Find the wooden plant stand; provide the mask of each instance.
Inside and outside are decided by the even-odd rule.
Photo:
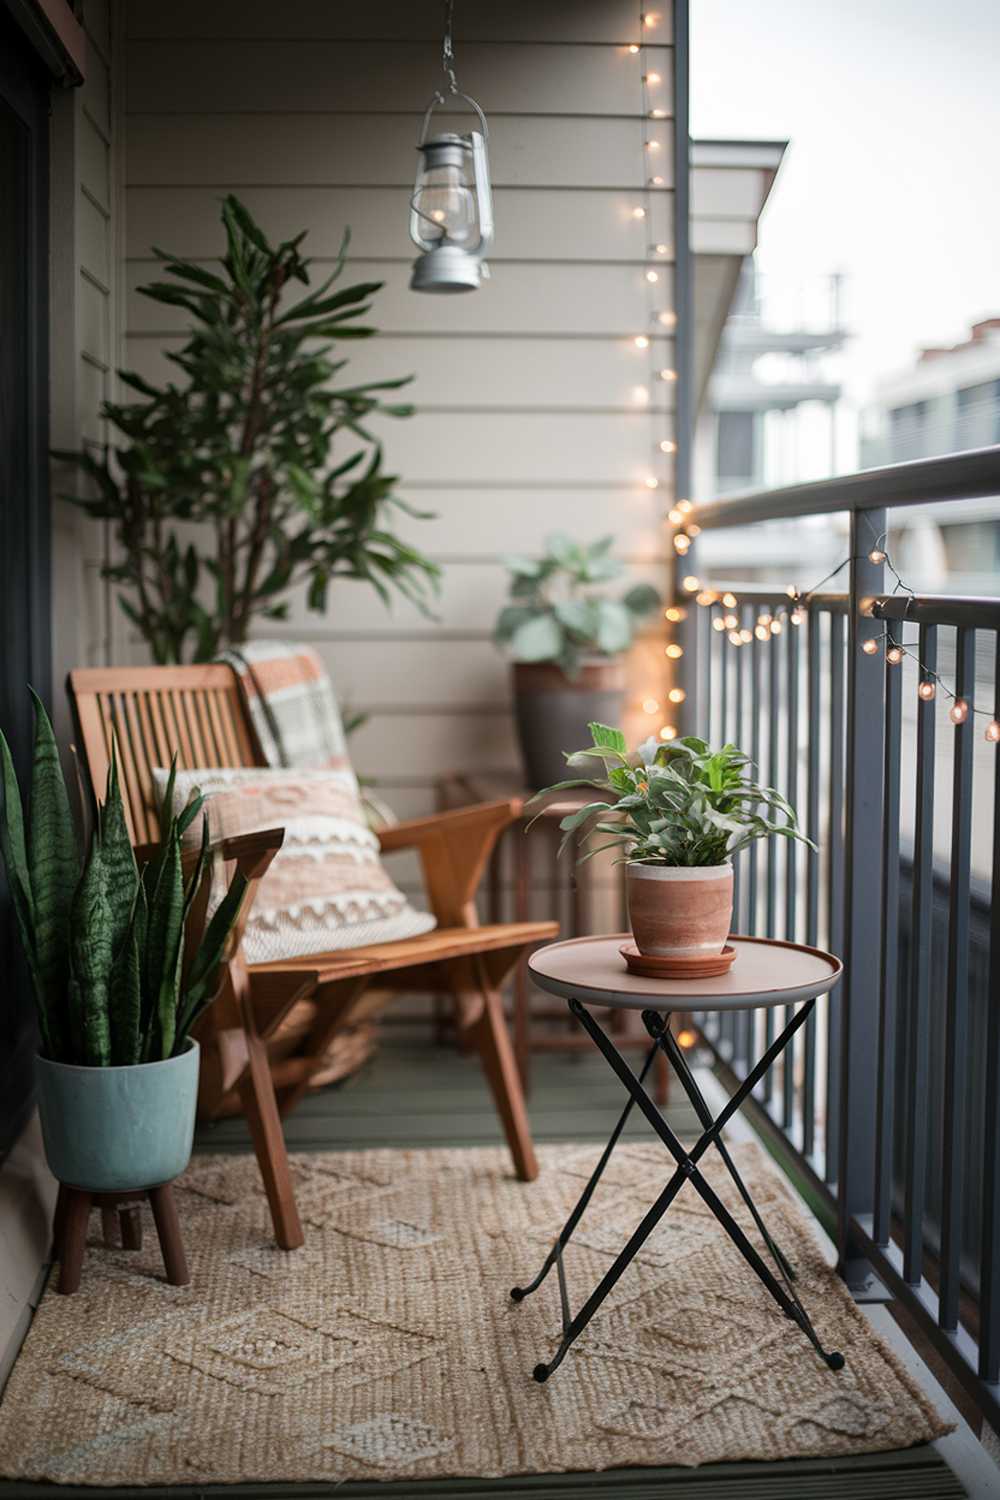
[[[114,1245],[116,1217],[119,1225],[123,1250],[139,1250],[143,1246],[139,1202],[148,1197],[155,1222],[168,1283],[177,1286],[188,1285],[190,1279],[171,1182],[146,1189],[120,1193],[96,1193],[63,1184],[59,1187],[54,1224],[54,1258],[60,1262],[58,1293],[74,1294],[80,1285],[90,1211],[95,1206],[100,1208],[104,1243],[109,1246]]]

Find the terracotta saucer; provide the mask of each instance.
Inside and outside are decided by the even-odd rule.
[[[620,951],[630,972],[653,978],[691,979],[715,977],[727,973],[737,957],[735,948],[727,944],[719,954],[673,956],[658,956],[642,955],[633,941],[621,946]]]

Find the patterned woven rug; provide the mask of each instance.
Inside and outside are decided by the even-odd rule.
[[[797,1202],[757,1146],[734,1152],[775,1237],[799,1269],[801,1291],[825,1345],[845,1353],[846,1369],[831,1374],[770,1300],[693,1191],[686,1189],[551,1381],[538,1387],[529,1372],[555,1348],[560,1322],[557,1275],[520,1307],[509,1301],[509,1287],[533,1276],[598,1155],[596,1146],[543,1147],[541,1178],[529,1186],[513,1181],[501,1149],[333,1152],[292,1159],[308,1243],[291,1255],[274,1248],[255,1163],[251,1157],[201,1157],[181,1181],[178,1199],[194,1284],[181,1290],[164,1284],[151,1222],[140,1253],[89,1247],[80,1293],[66,1298],[47,1292],[11,1377],[0,1413],[0,1474],[10,1477],[101,1485],[495,1476],[733,1460],[823,1456],[909,1447],[948,1430],[827,1268]],[[565,1258],[570,1299],[578,1307],[664,1182],[666,1153],[655,1144],[621,1146]],[[713,1163],[709,1175],[729,1208],[753,1232],[728,1176]]]

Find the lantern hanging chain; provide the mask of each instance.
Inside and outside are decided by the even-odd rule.
[[[444,34],[442,46],[442,68],[448,80],[449,91],[453,96],[460,94],[455,68],[455,58],[453,40],[454,0],[445,0],[445,15]]]

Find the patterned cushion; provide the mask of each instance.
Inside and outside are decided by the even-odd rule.
[[[336,770],[209,769],[178,772],[174,792],[175,809],[182,809],[197,789],[208,798],[205,811],[214,840],[277,826],[285,829],[285,841],[261,883],[243,941],[247,962],[255,963],[409,938],[430,931],[436,924],[432,915],[415,910],[382,867],[377,839],[366,824],[354,775],[348,767]],[[158,794],[164,795],[168,773],[159,769],[154,772]],[[187,834],[196,843],[200,838],[200,819]]]

